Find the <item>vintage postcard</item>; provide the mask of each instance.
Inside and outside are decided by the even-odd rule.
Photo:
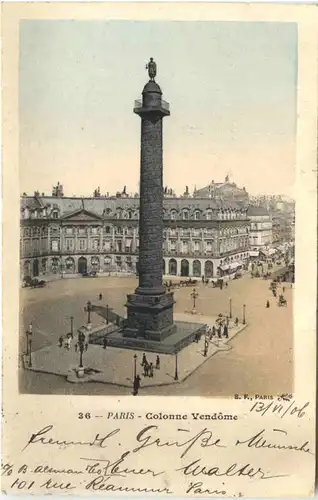
[[[301,6],[188,3],[55,3],[5,3],[2,7],[3,257],[3,360],[2,491],[8,494],[194,497],[285,497],[313,496],[315,484],[316,277],[317,73],[318,21],[316,6]]]

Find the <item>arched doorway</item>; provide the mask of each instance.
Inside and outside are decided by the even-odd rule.
[[[96,272],[98,271],[100,266],[100,262],[99,257],[94,256],[92,257],[91,258],[91,266],[92,270]]]
[[[73,258],[72,257],[68,257],[65,261],[66,271],[67,273],[74,274],[75,270],[75,263]]]
[[[201,262],[198,260],[194,260],[193,263],[193,276],[197,277],[201,277]]]
[[[184,259],[181,262],[181,276],[185,277],[189,276],[189,264],[188,260]]]
[[[57,274],[59,272],[60,268],[60,262],[59,258],[54,257],[51,261],[51,269],[53,274]]]
[[[177,275],[177,263],[175,259],[170,259],[169,264],[169,275]]]
[[[111,264],[112,260],[110,256],[105,256],[104,259],[104,265],[105,271],[110,272],[111,270]]]
[[[38,259],[34,259],[33,262],[33,276],[36,277],[39,275],[39,263]]]
[[[213,263],[209,260],[205,262],[205,273],[204,273],[206,278],[212,278],[213,276]]]
[[[162,270],[163,274],[166,274],[166,264],[164,258],[162,264],[163,265]]]
[[[45,274],[47,270],[47,260],[46,258],[42,258],[42,263],[41,261],[42,269],[42,274]]]
[[[80,257],[78,260],[78,273],[81,274],[86,273],[87,271],[87,259],[84,257]]]
[[[30,261],[25,261],[23,266],[24,270],[24,278],[30,276]]]

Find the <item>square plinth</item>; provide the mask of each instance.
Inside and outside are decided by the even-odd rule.
[[[194,323],[177,321],[173,323],[174,330],[175,331],[159,342],[154,340],[142,338],[134,338],[125,336],[125,329],[119,330],[108,335],[107,336],[107,346],[124,349],[138,350],[164,354],[176,354],[188,345],[206,333],[206,325],[201,323]],[[103,336],[95,336],[94,344],[103,344]]]
[[[171,335],[175,332],[175,327],[173,323],[173,306],[174,304],[173,293],[169,292],[161,295],[150,295],[132,294],[127,296],[127,318],[123,332],[124,337],[135,339],[153,340],[159,342]]]

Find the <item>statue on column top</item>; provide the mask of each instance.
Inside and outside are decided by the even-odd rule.
[[[155,78],[157,73],[157,66],[155,62],[151,56],[149,63],[146,66],[147,71],[148,69],[148,74],[151,81],[154,81]]]

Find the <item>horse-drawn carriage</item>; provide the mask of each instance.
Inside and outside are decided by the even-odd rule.
[[[287,307],[287,301],[283,295],[281,295],[279,296],[278,305],[280,307]]]
[[[198,280],[194,280],[190,278],[186,280],[182,280],[179,282],[179,286],[184,286],[188,287],[190,286],[194,286],[196,285]]]
[[[224,280],[221,278],[217,278],[219,279],[212,279],[212,284],[214,288],[218,287],[222,289],[224,285]]]

